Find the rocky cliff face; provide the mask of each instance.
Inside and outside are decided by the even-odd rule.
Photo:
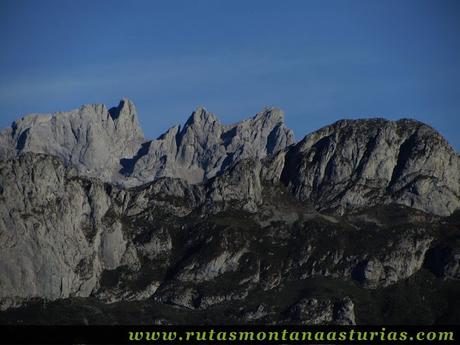
[[[251,119],[232,126],[221,125],[214,116],[199,108],[181,129],[175,127],[157,140],[145,142],[138,127],[132,104],[124,100],[116,109],[93,106],[51,117],[28,117],[2,132],[2,159],[0,163],[0,304],[0,321],[9,322],[19,319],[35,323],[37,301],[49,300],[59,322],[62,310],[74,310],[72,322],[88,322],[87,303],[101,310],[94,322],[123,322],[124,309],[133,307],[141,322],[191,323],[200,315],[201,322],[308,323],[336,323],[340,324],[419,321],[460,320],[454,296],[460,283],[458,200],[458,156],[439,134],[424,124],[407,120],[395,122],[380,120],[342,121],[310,134],[294,146],[292,134],[285,126],[278,110],[268,109]],[[113,149],[106,160],[95,160],[105,149],[108,141],[122,150]],[[126,142],[118,142],[113,135],[125,135]],[[400,302],[388,306],[388,299]],[[45,134],[50,138],[48,143],[42,140]],[[433,300],[433,307],[427,306],[427,300]],[[92,177],[97,171],[103,179]],[[92,121],[85,122],[90,111]]]
[[[287,129],[284,123],[284,116],[281,110],[272,108],[264,110],[252,118],[230,126],[220,124],[216,117],[203,108],[198,108],[191,116],[183,128],[177,127],[172,128],[158,139],[145,145],[145,154],[140,154],[131,161],[127,160],[123,163],[127,166],[126,172],[137,181],[145,182],[164,176],[181,178],[191,183],[197,183],[209,180],[243,159],[250,158],[260,159],[285,148],[294,142],[294,136],[291,130]]]
[[[104,181],[116,181],[120,179],[119,168],[120,157],[131,156],[136,153],[140,144],[144,141],[142,132],[139,126],[134,105],[128,100],[122,100],[118,107],[108,109],[103,105],[86,105],[74,111],[56,113],[52,115],[29,115],[13,123],[11,127],[1,132],[0,139],[3,149],[0,158],[12,157],[25,152],[42,153],[52,155],[60,158],[68,165],[75,167],[84,176],[96,176]]]
[[[300,200],[308,200],[316,204],[319,210],[332,210],[339,213],[365,206],[394,203],[405,205],[439,215],[448,215],[460,207],[460,158],[440,134],[425,124],[411,120],[389,121],[381,119],[371,120],[345,120],[326,127],[307,136],[286,153],[286,162],[281,178]]]
[[[156,140],[148,141],[144,139],[139,125],[135,108],[132,102],[125,99],[116,107],[109,109],[103,105],[88,105],[74,111],[49,115],[29,115],[13,123],[11,127],[2,131],[0,135],[0,159],[6,159],[25,152],[42,153],[59,157],[68,165],[74,166],[82,176],[97,177],[103,181],[129,186],[134,186],[149,182],[161,177],[181,178],[191,183],[199,183],[215,176],[242,159],[249,158],[262,158],[286,147],[294,142],[293,132],[285,127],[283,112],[278,109],[266,109],[251,119],[232,125],[221,125],[214,115],[199,107],[191,116],[182,130],[179,125],[170,129]]]

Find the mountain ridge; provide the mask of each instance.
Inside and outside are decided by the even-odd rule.
[[[155,140],[146,140],[139,125],[134,104],[127,99],[122,99],[118,106],[109,109],[103,105],[85,105],[76,110],[48,116],[29,115],[15,122],[12,126],[0,132],[0,143],[3,143],[0,158],[12,157],[23,152],[45,153],[60,157],[66,164],[74,166],[82,176],[98,177],[103,181],[129,187],[141,185],[163,177],[177,177],[193,184],[205,182],[246,159],[263,160],[267,158],[268,166],[261,170],[273,182],[282,182],[299,200],[313,202],[318,210],[341,213],[361,207],[395,202],[439,215],[448,215],[460,207],[460,158],[441,134],[431,127],[417,120],[405,119],[390,121],[382,118],[341,120],[306,135],[302,140],[295,142],[293,132],[285,126],[282,109],[267,107],[252,117],[234,124],[222,125],[215,115],[200,106],[189,117],[182,126],[173,126]]]
[[[347,203],[357,206],[382,203],[386,203],[390,200],[433,213],[447,215],[459,207],[458,198],[460,194],[460,177],[459,173],[460,161],[457,154],[440,133],[422,122],[404,119],[396,121],[381,119],[342,120],[311,133],[293,147],[287,156],[289,168],[285,172],[283,179],[300,199],[308,199],[322,204],[320,208],[337,208],[339,212],[344,212]],[[428,196],[434,200],[419,200]],[[370,197],[362,197],[369,193],[376,194]],[[353,192],[357,187],[359,191]]]
[[[460,320],[455,297],[460,279],[458,220],[460,201],[459,157],[441,135],[430,127],[413,120],[390,121],[382,119],[339,121],[309,134],[297,142],[284,123],[282,110],[268,107],[252,118],[232,125],[222,125],[214,115],[203,108],[197,108],[182,127],[176,125],[154,140],[146,141],[140,129],[134,105],[123,99],[117,107],[87,106],[53,117],[26,117],[0,133],[0,310],[0,320],[15,323],[18,318],[40,323],[33,311],[46,300],[66,315],[76,307],[82,317],[72,322],[124,320],[118,313],[127,305],[143,315],[132,322],[176,323],[185,319],[196,323],[196,313],[215,322],[282,323],[334,323],[341,324],[420,321],[434,323],[440,320]],[[184,314],[184,318],[145,316],[142,307],[151,306],[170,315],[171,308]],[[85,310],[87,304],[97,305],[101,312],[92,319]],[[390,296],[404,296],[409,300],[387,306]],[[434,295],[436,302],[426,305]],[[425,283],[437,288],[423,288]]]
[[[81,177],[74,167],[66,167],[59,158],[43,154],[25,153],[19,157],[0,162],[0,233],[2,238],[0,254],[1,310],[32,309],[37,298],[51,301],[78,298],[94,298],[105,303],[147,301],[189,310],[205,311],[226,303],[231,313],[237,312],[230,305],[245,301],[247,296],[259,290],[270,293],[287,288],[291,281],[306,285],[312,279],[326,279],[325,283],[340,280],[356,286],[354,294],[345,298],[348,310],[345,324],[366,320],[366,316],[354,309],[353,302],[363,303],[358,297],[367,290],[384,291],[387,287],[401,285],[428,270],[449,286],[460,278],[460,267],[454,238],[459,235],[455,218],[442,218],[402,206],[381,206],[340,216],[331,216],[318,213],[314,207],[298,200],[282,185],[263,181],[263,164],[253,160],[245,160],[203,184],[189,184],[183,179],[164,177],[144,185],[126,189],[102,182],[95,178]],[[321,301],[319,310],[301,309],[300,313],[280,320],[285,313],[275,310],[257,315],[249,313],[242,318],[248,322],[268,320],[284,322],[342,323],[328,312],[330,304],[337,299],[314,294],[308,298]],[[318,303],[304,300],[305,296],[286,306],[295,309],[298,303]],[[223,283],[222,288],[212,286]]]
[[[86,105],[74,110],[46,115],[31,114],[13,122],[12,126],[0,132],[0,142],[2,146],[0,153],[0,159],[11,157],[25,151],[51,154],[62,158],[66,164],[74,165],[85,176],[96,176],[104,181],[130,186],[143,184],[161,176],[182,177],[193,183],[200,182],[220,172],[223,163],[228,165],[248,156],[263,157],[294,142],[293,133],[285,126],[282,112],[274,108],[267,108],[250,119],[230,125],[221,125],[216,116],[199,106],[190,116],[183,126],[173,126],[156,139],[146,140],[139,125],[135,105],[129,99],[122,99],[118,106],[110,108],[100,104]],[[206,156],[215,157],[211,162],[206,161]],[[249,140],[253,147],[249,148]]]

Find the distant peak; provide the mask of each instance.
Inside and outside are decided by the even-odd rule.
[[[365,127],[369,128],[374,127],[381,127],[389,125],[395,126],[402,130],[412,130],[423,129],[435,133],[439,133],[435,129],[428,125],[420,121],[414,119],[406,118],[401,119],[397,120],[389,120],[384,118],[380,118],[376,117],[376,118],[347,119],[342,119],[324,128],[334,128],[339,129],[349,127]]]
[[[109,115],[118,130],[122,130],[126,133],[130,133],[129,135],[135,140],[142,140],[144,137],[138,121],[136,109],[132,101],[124,97],[119,103],[117,107],[113,107],[108,110]]]
[[[264,107],[263,113],[267,115],[265,116],[273,117],[277,118],[284,119],[284,111],[281,109],[277,107],[266,107],[265,109]]]
[[[280,108],[272,107],[265,107],[264,109],[255,115],[252,119],[254,121],[262,121],[265,123],[270,123],[274,124],[279,123],[284,123],[284,113]]]
[[[126,98],[123,98],[116,107],[113,107],[109,109],[109,113],[113,120],[117,119],[121,116],[125,114],[128,115],[133,115],[137,112],[136,111],[135,107],[132,101]]]
[[[205,107],[200,105],[200,106],[197,107],[194,112],[197,113],[206,113],[208,112],[206,108]]]
[[[196,109],[191,115],[187,121],[185,125],[189,126],[193,124],[198,125],[202,125],[206,124],[210,122],[218,122],[218,120],[216,116],[210,112],[206,110],[203,106],[200,106],[196,108]]]
[[[411,126],[416,127],[422,127],[420,126],[427,127],[432,128],[432,127],[425,123],[418,120],[413,119],[409,118],[403,118],[398,120],[395,122],[399,125]]]
[[[390,120],[383,118],[362,118],[360,119],[343,119],[321,128],[309,134],[301,141],[302,145],[308,145],[334,133],[335,136],[340,135],[347,137],[358,135],[362,138],[367,136],[372,138],[379,133],[391,132],[395,135],[402,138],[407,138],[414,136],[421,141],[431,140],[435,139],[447,146],[452,150],[454,150],[447,141],[436,129],[425,123],[414,119],[405,118],[397,120]]]

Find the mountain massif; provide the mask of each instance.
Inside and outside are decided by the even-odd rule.
[[[249,119],[233,125],[222,125],[215,116],[202,107],[194,111],[183,127],[175,126],[155,140],[146,140],[139,125],[134,105],[126,99],[110,110],[103,105],[88,105],[73,111],[48,115],[28,115],[0,132],[0,300],[2,323],[123,323],[269,323],[460,323],[460,157],[435,129],[414,120],[389,121],[382,119],[342,120],[311,133],[296,143],[280,109],[267,108]]]
[[[70,112],[51,115],[31,115],[13,123],[12,127],[3,131],[0,138],[3,147],[0,153],[0,158],[13,157],[24,152],[42,153],[56,156],[62,159],[65,164],[74,166],[80,175],[100,178],[103,181],[129,186],[140,185],[162,177],[180,177],[190,183],[199,183],[215,176],[242,159],[249,158],[259,159],[286,147],[294,142],[293,133],[284,124],[282,111],[275,109],[266,109],[251,119],[229,126],[220,124],[216,117],[202,108],[198,108],[187,121],[182,129],[178,126],[172,128],[155,140],[146,140],[139,126],[135,108],[132,102],[125,99],[116,107],[109,109],[103,105],[87,105]]]

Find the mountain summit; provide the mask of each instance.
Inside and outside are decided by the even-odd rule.
[[[97,177],[105,181],[116,181],[119,177],[117,169],[121,157],[134,155],[145,140],[138,122],[135,106],[131,101],[124,99],[116,107],[109,109],[104,105],[85,105],[77,109],[67,112],[59,112],[48,115],[31,114],[14,122],[11,127],[4,130],[0,133],[0,142],[2,146],[0,153],[0,158],[13,157],[26,152],[49,154],[61,158],[68,165],[76,168],[83,175]]]
[[[46,115],[32,114],[14,122],[11,127],[4,130],[0,133],[1,150],[0,159],[5,159],[25,152],[44,153],[59,157],[67,164],[76,167],[81,175],[96,177],[104,181],[129,186],[133,186],[152,181],[160,177],[180,177],[191,183],[198,183],[209,179],[240,160],[249,157],[262,158],[286,147],[294,142],[294,134],[285,126],[282,112],[277,109],[266,109],[251,119],[232,125],[222,125],[214,115],[201,107],[197,108],[186,122],[182,130],[178,127],[173,127],[157,139],[149,141],[144,138],[138,122],[135,106],[130,100],[122,99],[118,106],[109,109],[104,105],[86,105],[76,110]]]
[[[273,182],[283,184],[301,201],[314,203],[316,210],[328,210],[338,214],[365,206],[396,203],[440,215],[448,215],[460,207],[460,158],[442,136],[432,128],[418,121],[408,120],[390,121],[383,119],[343,120],[315,131],[294,145],[294,133],[284,124],[284,113],[278,108],[266,108],[251,118],[232,125],[221,124],[216,116],[201,106],[196,109],[183,126],[174,126],[155,140],[145,140],[140,128],[134,103],[124,98],[118,106],[108,109],[103,105],[86,105],[76,110],[48,115],[29,115],[15,122],[0,133],[0,159],[12,158],[26,152],[47,154],[59,157],[66,165],[76,168],[79,175],[93,177],[125,187],[138,186],[164,177],[179,178],[191,184],[204,183],[247,160],[260,161],[266,174]],[[253,188],[253,198],[257,193],[257,188]]]
[[[232,125],[221,124],[216,116],[199,106],[182,126],[173,127],[155,140],[147,141],[140,130],[134,105],[123,99],[118,106],[110,109],[102,105],[88,105],[69,112],[50,115],[29,115],[0,133],[0,321],[34,323],[46,322],[135,323],[294,323],[385,324],[446,321],[459,323],[460,244],[458,240],[460,197],[460,157],[435,129],[414,120],[389,121],[382,119],[343,120],[315,131],[295,144],[292,131],[286,127],[282,110],[268,107],[251,118]],[[45,301],[52,301],[45,317],[40,313]]]
[[[390,121],[382,119],[368,119],[366,120],[342,120],[308,135],[288,151],[281,179],[300,200],[310,200],[321,210],[334,210],[342,214],[347,210],[374,205],[396,203],[423,210],[427,212],[447,216],[460,207],[460,158],[443,137],[431,127],[418,121],[405,119],[397,121]]]

